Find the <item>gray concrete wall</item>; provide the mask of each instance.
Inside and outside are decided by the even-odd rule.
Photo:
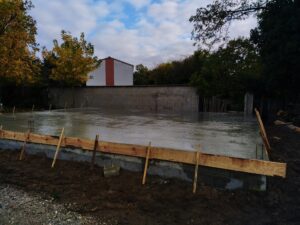
[[[49,100],[52,105],[57,108],[63,108],[66,102],[68,108],[93,107],[116,109],[122,110],[126,109],[131,110],[141,110],[157,112],[162,112],[166,111],[173,112],[198,112],[199,97],[198,96],[195,88],[186,86],[163,86],[165,87],[157,86],[135,86],[133,87],[94,87],[72,88],[51,88],[49,91]]]

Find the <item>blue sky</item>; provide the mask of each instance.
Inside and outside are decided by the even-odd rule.
[[[51,49],[53,39],[59,39],[61,29],[69,31],[75,36],[79,36],[80,32],[84,32],[87,40],[93,44],[95,48],[95,54],[101,58],[111,56],[136,65],[141,63],[150,67],[152,67],[160,63],[175,59],[181,59],[193,53],[196,49],[191,38],[192,25],[188,21],[189,17],[194,14],[197,8],[212,2],[212,0],[107,0],[31,0],[36,7],[29,12],[37,22],[38,32],[37,42],[41,45]],[[252,18],[247,20],[233,23],[230,30],[231,37],[246,36],[249,34],[249,30],[256,25],[255,19]]]

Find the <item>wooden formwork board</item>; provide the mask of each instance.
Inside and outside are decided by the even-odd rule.
[[[264,146],[265,146],[266,152],[268,156],[269,157],[271,149],[271,148],[266,132],[265,128],[260,115],[259,111],[255,108],[255,111],[259,126],[260,131],[260,135],[261,135]]]
[[[235,171],[271,176],[275,176],[286,177],[286,163],[275,162],[253,159],[247,159],[225,156],[203,153],[199,152],[199,165],[204,166]],[[97,144],[96,151],[104,153],[115,154],[128,156],[145,158],[147,155],[147,146],[117,143],[102,141]],[[180,163],[195,165],[195,152],[191,151],[187,151],[168,148],[156,147],[152,146],[151,149],[151,159],[161,160]],[[92,151],[94,150],[94,141],[92,140],[73,137],[64,137],[61,143],[61,147],[78,148],[85,150]],[[59,141],[59,136],[43,135],[31,133],[29,138],[27,140],[30,143],[58,146],[57,145]],[[4,130],[0,130],[0,138],[9,140],[22,141],[26,139],[26,133]]]

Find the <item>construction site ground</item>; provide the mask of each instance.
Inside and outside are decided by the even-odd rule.
[[[20,152],[3,150],[0,151],[0,224],[22,224],[26,225],[43,224],[124,224],[133,225],[154,224],[253,224],[300,224],[300,134],[290,130],[284,126],[275,126],[266,127],[272,147],[271,160],[287,163],[287,178],[268,177],[268,186],[266,192],[261,192],[242,190],[235,191],[221,190],[202,185],[198,186],[196,194],[192,194],[192,184],[181,180],[163,179],[159,177],[148,176],[146,185],[141,185],[142,173],[135,173],[122,170],[119,176],[107,178],[103,177],[103,168],[95,167],[92,172],[88,163],[64,161],[58,161],[54,169],[50,169],[52,160],[42,155],[27,155],[23,161],[16,160]]]

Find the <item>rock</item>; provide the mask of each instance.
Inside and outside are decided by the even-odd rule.
[[[288,124],[284,122],[279,120],[274,121],[274,124],[277,125],[284,125]]]
[[[108,166],[104,166],[103,173],[104,171],[104,177],[108,177],[117,176],[119,175],[120,167],[115,165],[112,165]]]

